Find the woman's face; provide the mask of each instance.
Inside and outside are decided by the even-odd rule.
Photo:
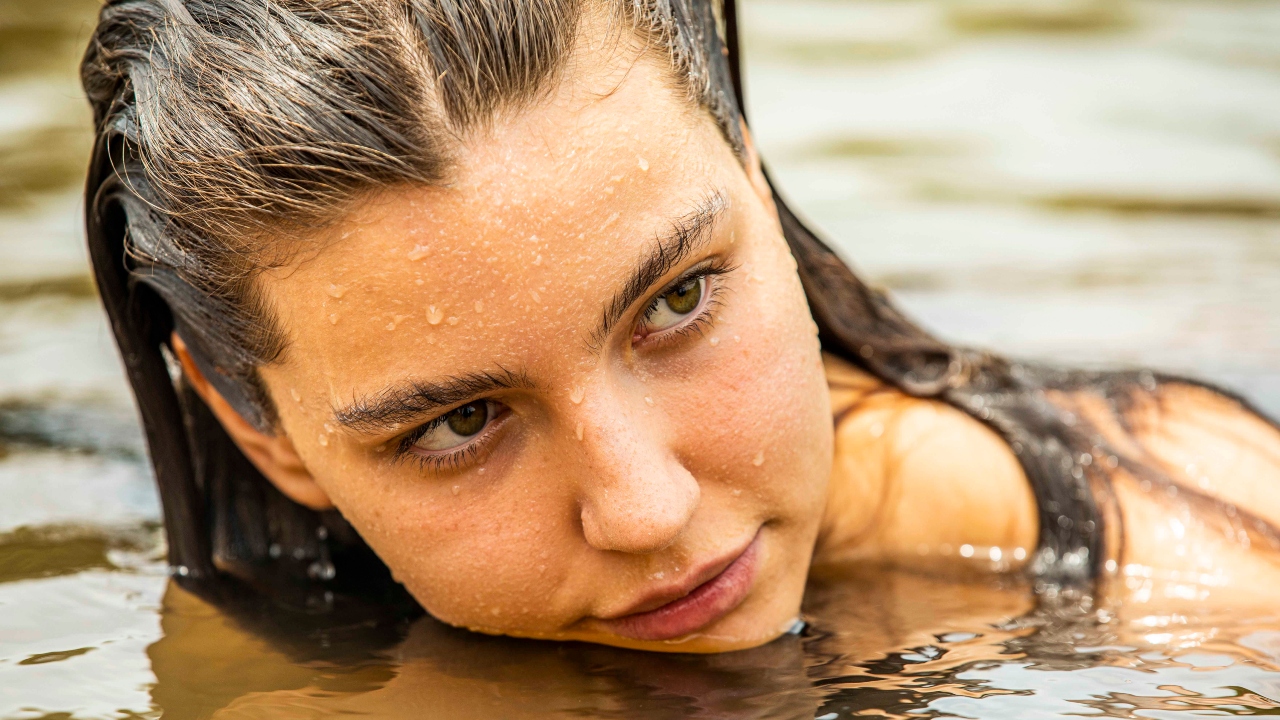
[[[831,418],[814,325],[758,166],[745,171],[711,120],[672,91],[656,62],[579,62],[549,100],[504,121],[460,152],[455,181],[446,187],[407,187],[380,193],[319,239],[321,249],[262,279],[262,290],[289,337],[287,356],[262,372],[279,414],[278,455],[295,451],[318,496],[335,505],[430,613],[444,621],[484,632],[587,641],[654,650],[717,651],[757,645],[787,630],[797,615],[831,468]]]

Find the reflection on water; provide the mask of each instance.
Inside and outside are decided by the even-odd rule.
[[[1268,609],[1226,617],[1078,604],[1036,609],[1026,589],[858,570],[815,580],[806,599],[811,628],[758,650],[713,657],[676,657],[473,636],[429,620],[386,621],[352,612],[319,617],[254,606],[215,608],[169,584],[158,543],[158,507],[113,347],[91,292],[79,228],[77,192],[88,148],[87,115],[73,72],[97,4],[91,0],[0,0],[0,526],[0,718],[319,717],[341,714],[423,718],[619,717],[688,718],[998,717],[1243,715],[1280,714],[1280,619]],[[1280,410],[1280,10],[1280,0],[749,0],[745,19],[750,109],[760,143],[787,192],[866,273],[896,291],[914,313],[950,337],[1029,356],[1081,363],[1140,363],[1204,375],[1246,392],[1274,413]]]
[[[60,646],[30,638],[8,643],[1,696],[10,717],[67,717],[43,712],[52,707],[73,711],[73,717],[283,718],[361,715],[384,718],[663,718],[1018,717],[1085,715],[1130,718],[1181,714],[1276,714],[1280,697],[1280,617],[1230,618],[1160,617],[1089,611],[1078,605],[1036,610],[1025,588],[933,580],[901,573],[856,571],[813,583],[805,605],[811,628],[758,649],[714,656],[667,656],[579,644],[561,644],[476,636],[422,617],[412,621],[319,617],[256,606],[215,608],[166,581],[159,567],[136,550],[118,550],[113,569],[90,570],[73,577],[11,583],[5,597],[19,612],[0,621],[6,640],[57,612],[75,626],[57,629]]]

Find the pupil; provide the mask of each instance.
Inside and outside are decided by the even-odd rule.
[[[474,435],[482,430],[487,420],[487,414],[484,407],[478,403],[474,403],[459,408],[449,414],[447,421],[450,430],[461,436],[470,436]]]
[[[693,279],[688,283],[671,292],[664,298],[668,306],[672,311],[682,315],[690,313],[698,306],[701,295],[701,279]]]

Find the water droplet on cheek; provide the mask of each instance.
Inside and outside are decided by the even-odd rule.
[[[483,301],[477,300],[474,305],[476,313],[483,313]]]
[[[580,421],[576,426],[575,432],[576,438],[580,441],[584,438],[584,426]]]
[[[432,305],[428,307],[427,314],[427,319],[430,325],[438,325],[444,318],[444,313],[442,309],[436,306]]]
[[[329,314],[329,320],[332,325],[336,325],[339,320],[339,316],[336,314]]]
[[[301,402],[301,396],[299,392],[294,388],[290,388],[290,394],[292,398],[295,402]]]
[[[325,434],[320,434],[318,438],[319,444],[323,447],[327,447],[329,443],[329,437]]]
[[[718,337],[713,337],[709,339],[709,344],[713,346],[714,346],[718,345],[720,341]]]
[[[644,396],[644,401],[647,405],[652,406],[654,405],[654,402],[652,398],[648,396]]]
[[[334,284],[330,284],[327,289],[327,292],[332,298],[339,299],[343,297],[347,289],[345,286]]]
[[[762,466],[765,461],[765,456],[762,450],[756,454],[756,455],[752,461],[752,464],[757,467]]]
[[[460,486],[458,485],[454,485],[451,489],[453,495],[457,496],[460,492]]]
[[[586,389],[582,386],[574,386],[570,393],[570,399],[575,404],[579,404],[584,400]]]
[[[407,254],[407,258],[411,261],[416,261],[421,259],[429,254],[429,249],[426,247],[418,244],[414,249]]]
[[[649,168],[649,163],[646,159],[642,157],[638,157],[638,166],[641,171],[647,172]]]

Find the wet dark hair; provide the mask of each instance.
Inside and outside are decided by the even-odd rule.
[[[162,500],[171,563],[177,576],[200,588],[247,587],[306,606],[326,606],[338,591],[404,600],[386,568],[336,511],[314,512],[287,499],[243,456],[167,356],[170,333],[176,330],[216,389],[248,420],[265,429],[273,423],[270,401],[257,379],[257,368],[285,352],[279,333],[253,288],[254,272],[288,256],[290,229],[322,222],[348,206],[360,192],[393,183],[438,183],[447,179],[455,138],[539,97],[554,85],[587,4],[573,0],[108,0],[85,57],[82,78],[94,110],[97,136],[86,189],[86,222],[93,269],[138,403]],[[823,347],[912,396],[945,400],[995,429],[1013,448],[1039,501],[1041,538],[1030,572],[1044,584],[1088,583],[1103,563],[1108,472],[1085,457],[1128,457],[1109,448],[1098,433],[1046,399],[1046,390],[1088,387],[1116,399],[1144,385],[1146,376],[1059,372],[945,344],[906,318],[883,293],[863,283],[775,194],[782,227],[796,261]],[[714,118],[729,144],[741,154],[741,82],[734,0],[619,0],[617,17],[670,63],[673,84]]]
[[[122,204],[130,225],[125,250],[131,276],[157,293],[168,304],[175,326],[205,376],[247,421],[266,432],[276,423],[271,400],[258,379],[258,368],[281,358],[286,349],[284,334],[261,300],[254,279],[263,269],[288,260],[301,244],[295,237],[337,218],[367,192],[395,184],[448,183],[461,138],[483,130],[499,113],[514,111],[553,90],[589,5],[582,0],[269,0],[120,0],[106,4],[82,65],[82,77],[101,137],[117,147],[105,200]],[[708,110],[734,148],[741,151],[742,140],[724,58],[717,51],[715,18],[706,2],[597,2],[618,27],[669,62],[672,79],[692,102]]]

